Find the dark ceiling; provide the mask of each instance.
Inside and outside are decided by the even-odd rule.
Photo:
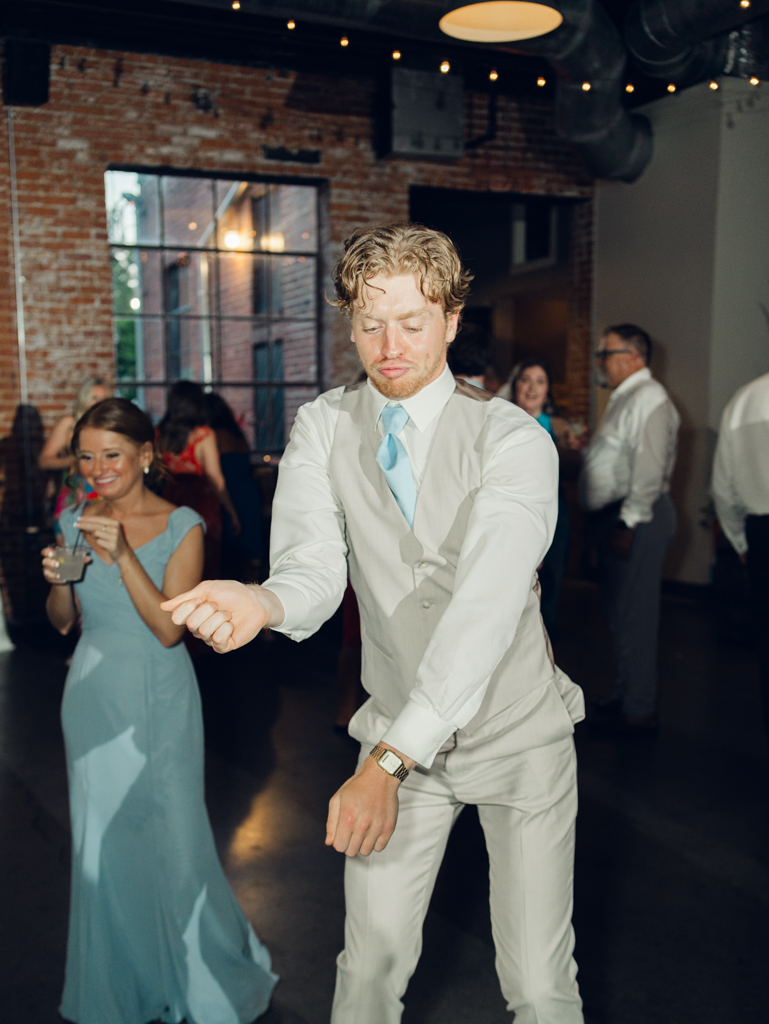
[[[453,6],[441,0],[295,0],[294,5],[266,0],[241,0],[240,10],[233,10],[231,0],[29,0],[4,6],[0,18],[0,36],[184,57],[251,66],[279,67],[308,72],[373,77],[390,67],[394,48],[402,53],[401,66],[433,70],[446,58],[451,62],[452,73],[462,74],[469,89],[498,91],[510,95],[551,95],[555,77],[547,62],[539,58],[517,55],[476,44],[462,44],[449,39],[436,27],[440,16]],[[627,81],[634,83],[634,93],[624,95],[627,106],[635,106],[665,95],[665,83],[642,74],[628,62]],[[620,28],[632,0],[604,0],[604,7]],[[493,87],[488,78],[492,68],[500,75]],[[536,86],[540,75],[548,81],[544,88]],[[349,39],[349,46],[339,46],[342,34]],[[295,18],[296,28],[288,31],[287,21]]]

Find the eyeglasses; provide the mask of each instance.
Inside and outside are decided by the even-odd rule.
[[[607,360],[611,356],[618,354],[634,354],[635,350],[627,349],[615,349],[613,350],[600,350],[595,353],[595,359],[602,362]]]

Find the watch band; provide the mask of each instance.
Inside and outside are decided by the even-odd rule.
[[[370,755],[382,770],[401,781],[405,780],[409,772],[402,760],[395,752],[378,744],[371,750]],[[398,766],[392,771],[382,763],[382,759],[389,759],[386,755],[398,762]]]

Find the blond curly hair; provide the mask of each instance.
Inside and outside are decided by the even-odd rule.
[[[344,253],[337,263],[332,273],[337,298],[332,303],[347,316],[351,316],[356,302],[360,301],[362,285],[377,275],[392,276],[418,273],[422,292],[431,301],[442,305],[446,316],[461,312],[467,299],[473,275],[463,267],[455,246],[448,236],[441,232],[416,224],[396,224],[369,228],[358,228],[344,244]]]

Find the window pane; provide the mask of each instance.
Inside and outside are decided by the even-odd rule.
[[[160,244],[159,190],[159,180],[156,176],[120,171],[109,171],[104,173],[109,241],[120,244]]]
[[[269,340],[273,343],[280,341],[282,349],[283,380],[308,382],[317,379],[317,334],[314,322],[278,321],[271,323],[258,340]]]
[[[169,381],[192,380],[209,383],[213,378],[211,332],[210,320],[204,319],[192,319],[169,317],[166,324],[167,368]]]
[[[159,318],[142,317],[138,318],[127,318],[116,317],[114,324],[114,337],[116,353],[117,375],[118,380],[161,381],[165,379],[165,367],[163,355],[163,321]]]
[[[218,255],[219,291],[219,311],[221,316],[226,317],[240,316],[249,317],[253,315],[253,293],[255,277],[258,273],[257,264],[263,261],[263,257],[256,257],[243,253],[228,253]]]
[[[140,313],[153,315],[162,313],[162,278],[160,272],[160,255],[157,251],[133,249],[113,249],[111,253],[112,269],[113,310],[115,314],[123,314],[132,315]]]
[[[250,196],[253,186],[247,182],[216,181],[217,247],[226,250],[241,250],[250,251],[255,247],[254,240],[255,232],[252,220],[252,206]]]
[[[175,316],[210,316],[215,310],[215,295],[213,275],[213,256],[209,254],[174,250],[162,252],[165,283],[165,306],[167,314]]]
[[[209,178],[163,177],[163,244],[172,246],[211,247],[215,242],[214,217],[214,182]]]
[[[268,252],[318,252],[318,243],[316,200],[316,189],[305,186],[261,185],[256,184],[251,187],[254,247]]]
[[[228,253],[219,255],[220,312],[222,316],[259,316],[314,319],[316,315],[316,258],[312,256],[281,256]]]
[[[225,381],[252,381],[252,349],[256,336],[256,323],[251,320],[233,320],[221,319],[219,326],[219,378]]]

